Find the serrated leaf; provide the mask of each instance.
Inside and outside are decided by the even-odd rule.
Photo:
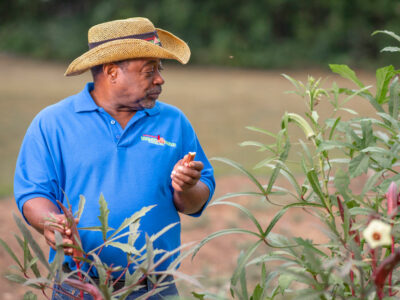
[[[389,84],[394,75],[396,74],[392,65],[387,66],[382,68],[379,68],[376,72],[376,86],[377,90],[376,95],[376,101],[380,104],[385,103],[387,100],[386,95],[388,91],[389,87]]]
[[[108,224],[108,220],[109,210],[103,194],[101,194],[99,199],[100,211],[100,216],[98,216],[99,221],[100,219],[101,224],[100,228],[101,228],[103,239],[105,242],[107,240]]]
[[[333,72],[338,74],[344,78],[348,79],[354,82],[358,87],[363,88],[364,88],[364,84],[359,80],[354,71],[347,66],[348,65],[330,64],[329,66],[332,71]]]
[[[354,178],[362,174],[367,172],[369,164],[369,156],[368,156],[364,153],[360,153],[359,155],[355,157],[350,161],[349,168],[350,177],[353,178]]]
[[[339,168],[336,173],[334,179],[334,183],[335,187],[341,195],[346,195],[350,184],[350,178],[348,173]]]
[[[107,245],[117,248],[130,255],[135,255],[140,256],[141,254],[136,248],[130,245],[125,243],[116,242],[112,242]]]
[[[143,216],[153,208],[157,205],[150,205],[152,206],[147,206],[134,213],[133,215],[125,219],[119,227],[110,235],[109,239],[113,238],[115,236],[123,230],[128,227],[135,222],[139,221]]]

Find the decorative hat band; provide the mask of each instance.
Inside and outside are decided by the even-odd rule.
[[[141,39],[152,43],[161,47],[161,42],[156,31],[152,32],[150,32],[141,34],[125,36],[106,40],[101,41],[97,42],[89,43],[89,49],[95,48],[96,47],[104,43],[110,42],[115,40],[130,39]]]

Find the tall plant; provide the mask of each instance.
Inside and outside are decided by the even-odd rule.
[[[304,100],[306,107],[304,117],[295,113],[285,113],[282,118],[281,129],[277,134],[258,128],[250,127],[250,129],[274,138],[274,143],[266,144],[256,141],[243,142],[242,146],[255,146],[258,150],[269,152],[268,157],[256,166],[272,169],[268,183],[264,185],[250,172],[237,163],[225,158],[214,159],[230,165],[247,176],[255,185],[258,192],[232,193],[215,200],[212,205],[229,205],[241,210],[255,226],[256,230],[237,228],[227,229],[211,234],[198,245],[197,251],[206,243],[214,238],[233,233],[248,234],[257,240],[240,254],[236,268],[231,278],[231,296],[240,299],[274,299],[279,295],[292,296],[296,299],[392,299],[398,298],[400,274],[396,267],[400,261],[398,204],[399,198],[398,186],[400,182],[399,166],[400,134],[399,108],[400,104],[400,83],[397,76],[400,72],[390,65],[376,70],[375,93],[359,79],[354,71],[345,65],[329,65],[332,71],[349,80],[355,85],[355,89],[341,88],[334,83],[330,89],[321,87],[321,80],[310,77],[305,83],[283,74],[295,87],[294,93]],[[288,237],[272,232],[279,219],[292,207],[301,207],[325,224],[326,243],[318,244],[311,240],[298,237]],[[260,197],[275,205],[270,198],[283,196],[291,202],[281,208],[266,227],[261,226],[260,222],[249,209],[231,199],[238,196]],[[345,105],[355,97],[361,97],[370,104],[376,113],[374,117],[360,116]],[[249,291],[246,276],[246,268],[256,264],[261,265],[261,278],[253,291]],[[326,118],[321,117],[317,104],[324,101],[331,105],[331,114]],[[300,156],[295,167],[287,162],[294,143],[300,145],[296,149]],[[304,137],[297,141],[293,141],[292,126],[298,126],[304,133]],[[361,191],[349,188],[355,179],[363,181]],[[280,266],[267,273],[266,264],[278,261]],[[279,186],[279,179],[287,180],[292,185],[290,189]],[[400,41],[399,37],[392,32],[380,31],[376,33],[387,33]],[[205,294],[199,297],[219,298],[215,295]],[[400,48],[390,47],[384,51],[399,51]],[[266,246],[262,255],[257,254],[262,246]],[[343,119],[346,114],[350,116],[349,120]]]

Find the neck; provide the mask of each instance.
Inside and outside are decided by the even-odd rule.
[[[95,103],[100,107],[101,107],[109,114],[119,123],[122,128],[125,128],[130,119],[136,114],[136,111],[128,110],[115,104],[116,102],[112,100],[113,96],[108,89],[103,89],[101,84],[97,85],[95,83],[94,89],[90,93]]]

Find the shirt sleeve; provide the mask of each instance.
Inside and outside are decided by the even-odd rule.
[[[57,206],[56,199],[58,199],[60,189],[58,183],[55,167],[46,138],[39,121],[35,119],[28,129],[23,141],[17,161],[14,180],[14,192],[16,203],[23,216],[23,206],[28,200],[39,197],[46,198],[51,201]]]
[[[184,125],[182,126],[183,130],[183,138],[182,149],[183,156],[190,152],[196,152],[195,160],[203,162],[204,166],[201,175],[200,181],[204,183],[208,187],[209,191],[209,198],[200,211],[189,215],[195,217],[199,217],[207,206],[212,198],[215,188],[215,181],[213,168],[206,156],[205,152],[203,150],[196,134],[188,119],[183,115],[183,121]]]

